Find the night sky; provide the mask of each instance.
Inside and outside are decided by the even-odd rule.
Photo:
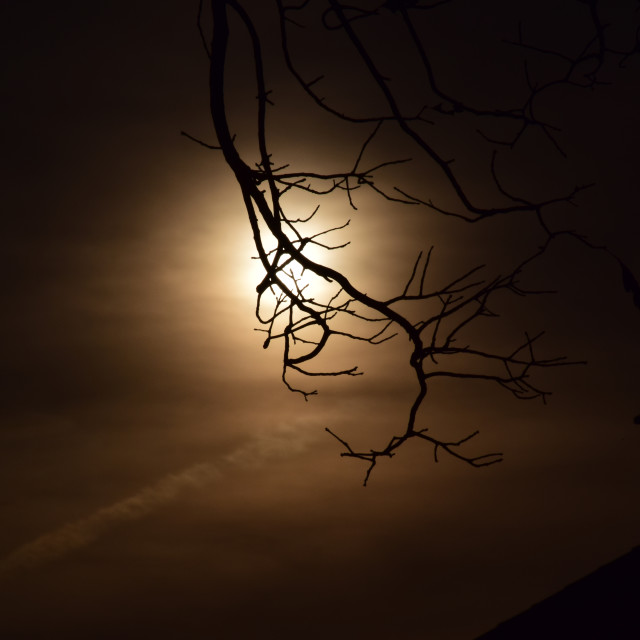
[[[547,403],[518,400],[491,384],[434,382],[423,418],[448,438],[479,429],[477,452],[503,451],[504,462],[479,470],[442,455],[436,465],[429,445],[412,442],[378,465],[364,489],[365,464],[340,457],[340,444],[323,431],[327,426],[364,449],[381,445],[402,426],[414,393],[403,342],[340,346],[334,358],[360,366],[365,376],[321,380],[308,402],[282,385],[280,347],[261,348],[265,336],[254,331],[255,287],[261,278],[239,190],[221,155],[179,135],[181,131],[215,145],[209,107],[208,62],[196,25],[198,2],[25,2],[2,0],[0,18],[2,53],[2,326],[0,453],[0,635],[4,638],[335,638],[469,640],[640,543],[638,381],[640,311],[623,287],[620,266],[609,254],[563,238],[527,275],[529,285],[558,293],[503,302],[502,317],[471,336],[507,348],[525,332],[547,331],[542,351],[589,363],[536,373],[540,386],[553,392]],[[529,196],[576,183],[596,182],[569,207],[558,208],[556,222],[611,250],[637,277],[640,273],[639,172],[640,55],[619,69],[613,61],[596,90],[559,87],[540,103],[540,111],[557,125],[566,158],[532,135],[500,166],[511,187]],[[363,192],[354,211],[343,196],[326,200],[326,221],[351,224],[339,237],[353,243],[330,258],[370,295],[388,296],[404,286],[418,251],[432,245],[435,280],[491,259],[497,268],[540,240],[531,220],[502,217],[483,226],[466,224],[420,207],[395,207]],[[589,25],[576,12],[547,3],[522,3],[522,17],[508,3],[459,1],[423,13],[424,30],[447,88],[486,105],[500,104],[522,91],[522,52],[501,40],[516,37],[519,18],[532,41],[574,52]],[[320,113],[292,83],[279,58],[276,16],[269,1],[241,2],[258,19],[274,106],[269,113],[275,163],[326,170],[352,160],[369,129],[345,126]],[[354,111],[376,108],[378,97],[355,78],[337,34],[312,28],[292,43],[309,77],[327,72],[326,97]],[[255,92],[246,55],[247,39],[232,22],[228,115],[248,163],[255,162]],[[432,127],[435,144],[450,150],[474,197],[490,199],[494,195],[480,138],[465,119]],[[426,162],[389,173],[389,180],[404,179],[448,205],[453,201],[441,174]],[[397,15],[387,10],[385,27],[368,35],[390,78],[405,52],[391,46]],[[611,32],[626,46],[640,14],[632,9],[613,12]],[[392,136],[381,136],[371,160],[402,156],[407,150]],[[414,99],[415,70],[403,65],[394,86],[409,105]],[[537,58],[530,71],[542,77],[551,67]]]

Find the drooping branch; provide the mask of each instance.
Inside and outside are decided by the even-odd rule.
[[[264,348],[282,343],[282,379],[286,387],[307,399],[318,391],[304,388],[293,377],[361,376],[356,364],[345,368],[317,367],[329,344],[338,338],[378,345],[402,334],[410,345],[407,363],[417,387],[405,421],[383,448],[359,451],[327,427],[327,431],[346,449],[341,455],[367,461],[365,485],[380,457],[391,457],[409,440],[430,443],[436,460],[440,451],[478,468],[500,462],[503,454],[466,455],[465,446],[477,431],[457,440],[440,438],[423,426],[422,410],[430,381],[437,377],[494,384],[520,399],[546,398],[549,394],[534,381],[537,370],[579,363],[562,357],[539,358],[533,349],[541,333],[500,352],[461,340],[479,320],[498,317],[491,307],[499,295],[523,296],[544,293],[525,289],[519,284],[522,273],[543,256],[558,236],[581,237],[572,230],[554,230],[545,217],[552,206],[572,203],[585,186],[572,187],[559,195],[538,200],[524,198],[505,187],[495,165],[500,146],[516,147],[525,130],[535,128],[554,141],[552,125],[536,118],[534,105],[544,91],[559,85],[593,87],[608,57],[626,61],[628,56],[609,46],[594,3],[589,2],[595,37],[575,57],[557,56],[568,67],[560,76],[539,84],[530,83],[530,92],[524,103],[512,108],[482,109],[443,90],[411,14],[416,10],[431,11],[445,2],[384,2],[373,8],[348,6],[336,0],[326,0],[320,23],[326,30],[342,34],[364,66],[361,79],[378,89],[385,111],[364,116],[345,113],[327,103],[317,90],[324,76],[305,81],[292,53],[288,29],[304,27],[300,16],[312,3],[308,0],[292,6],[276,0],[285,65],[295,81],[315,105],[340,120],[369,129],[364,141],[353,151],[354,162],[333,172],[275,164],[268,137],[267,114],[274,103],[267,81],[261,36],[251,16],[238,0],[211,0],[213,30],[210,48],[210,105],[218,146],[195,141],[222,153],[240,188],[264,276],[257,288],[256,316],[265,335]],[[310,250],[330,252],[346,247],[349,241],[331,241],[332,236],[345,231],[350,221],[310,230],[320,215],[318,203],[307,216],[289,213],[291,193],[302,193],[318,199],[345,192],[347,206],[356,210],[355,195],[364,188],[382,201],[421,207],[470,222],[479,222],[498,215],[531,215],[537,221],[544,240],[501,275],[490,277],[484,265],[467,269],[439,287],[427,286],[433,247],[414,261],[410,276],[399,293],[382,299],[367,293],[344,272],[330,266],[329,260],[311,259]],[[505,204],[478,205],[452,164],[428,139],[423,130],[427,123],[434,125],[437,118],[454,118],[458,115],[505,123],[507,130],[515,122],[519,128],[513,137],[498,142],[483,134],[482,140],[494,146],[489,169],[497,197]],[[390,11],[408,35],[425,78],[429,94],[418,114],[408,115],[357,30],[364,22],[377,19]],[[245,162],[230,130],[224,80],[229,67],[229,12],[235,12],[250,39],[257,99],[256,120],[258,158]],[[419,157],[437,167],[458,200],[459,210],[450,210],[411,192],[407,186],[386,183],[387,171],[416,162],[408,158],[367,161],[383,130],[395,132],[414,148]],[[551,51],[525,44],[520,34],[515,45],[536,55],[552,55]],[[580,67],[591,60],[596,64],[583,84],[576,78]]]

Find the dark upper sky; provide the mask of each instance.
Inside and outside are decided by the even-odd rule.
[[[590,361],[585,367],[544,371],[538,382],[554,392],[548,404],[519,402],[499,390],[480,385],[434,384],[424,420],[454,437],[480,427],[480,449],[505,451],[504,463],[478,471],[446,458],[436,465],[429,448],[411,445],[375,470],[370,487],[362,488],[363,466],[341,459],[325,425],[367,447],[376,446],[403,421],[413,392],[400,344],[336,354],[356,358],[367,374],[354,380],[327,380],[308,404],[282,386],[277,345],[264,352],[253,315],[256,272],[244,210],[232,176],[220,156],[179,136],[180,130],[214,143],[208,111],[207,62],[196,27],[197,3],[111,2],[27,3],[5,0],[2,5],[2,319],[0,504],[2,508],[0,634],[6,637],[311,638],[469,639],[638,544],[638,384],[638,310],[623,289],[618,264],[603,253],[563,240],[530,275],[532,284],[559,289],[557,294],[505,305],[503,322],[477,335],[498,346],[522,331],[548,330],[547,350]],[[559,126],[566,160],[533,136],[502,165],[505,176],[527,195],[576,181],[597,183],[558,218],[614,252],[638,275],[638,221],[639,60],[630,59],[626,68],[606,67],[606,84],[593,90],[555,88],[539,106]],[[354,213],[338,198],[326,205],[329,220],[353,218],[341,264],[371,294],[386,295],[407,277],[417,251],[433,244],[435,277],[481,262],[499,265],[538,240],[530,221],[503,219],[482,227],[445,220],[423,209],[392,209],[363,194]],[[492,43],[517,35],[518,16],[503,3],[452,2],[420,18],[447,88],[489,105],[523,92],[521,58]],[[270,120],[277,159],[308,169],[350,159],[367,130],[340,126],[310,108],[279,66],[270,2],[241,3],[259,16],[276,106]],[[294,45],[308,74],[327,69],[326,95],[353,110],[375,108],[377,95],[357,81],[337,35],[310,28]],[[432,140],[453,155],[472,192],[482,199],[492,194],[473,124],[462,119],[460,127],[437,121]],[[525,36],[571,52],[585,26],[577,14],[534,2],[521,8]],[[232,58],[228,111],[247,161],[255,162],[251,118],[254,93],[244,60]],[[390,77],[407,51],[390,47],[398,18],[387,11],[384,25],[366,34]],[[420,160],[400,177],[449,203],[450,195],[438,170]],[[407,151],[391,134],[371,150],[372,160]],[[412,103],[414,70],[396,75],[397,94]],[[623,42],[631,19],[622,11],[611,16],[613,33]],[[238,35],[231,52],[241,57],[247,43]],[[537,57],[531,73],[550,72]]]

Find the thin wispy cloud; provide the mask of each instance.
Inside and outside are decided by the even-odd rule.
[[[140,519],[172,500],[185,490],[206,485],[221,474],[213,464],[203,463],[194,465],[176,474],[172,474],[145,488],[135,494],[116,503],[98,510],[89,516],[68,524],[16,549],[1,562],[0,567],[3,572],[24,568],[29,568],[65,555],[76,549],[86,546],[119,523]]]
[[[88,545],[120,524],[140,519],[169,503],[182,493],[206,486],[222,476],[224,465],[255,467],[268,460],[301,452],[307,448],[311,440],[308,433],[290,425],[280,425],[274,433],[261,435],[242,447],[220,458],[217,462],[206,462],[195,464],[177,473],[168,475],[131,496],[96,511],[87,517],[67,524],[19,547],[0,561],[0,573],[9,573],[17,570],[31,568],[63,556]]]

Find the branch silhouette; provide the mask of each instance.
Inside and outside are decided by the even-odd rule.
[[[589,184],[572,185],[554,195],[535,200],[512,192],[505,185],[497,164],[502,151],[517,148],[531,130],[540,133],[557,153],[564,154],[555,125],[538,115],[538,104],[560,86],[593,90],[608,64],[624,65],[639,50],[637,37],[626,46],[610,44],[596,2],[584,3],[591,26],[583,44],[573,56],[525,40],[521,25],[510,45],[523,56],[527,94],[512,106],[488,108],[445,89],[417,17],[436,17],[440,7],[451,3],[401,0],[347,4],[339,1],[287,3],[275,0],[279,29],[278,39],[285,68],[314,107],[355,128],[367,130],[348,165],[328,172],[314,168],[298,170],[287,164],[276,166],[268,139],[267,113],[277,98],[268,88],[263,41],[255,19],[239,0],[210,0],[212,24],[210,43],[204,34],[202,1],[198,13],[198,25],[210,63],[210,110],[218,144],[212,146],[183,132],[198,144],[222,153],[239,186],[264,276],[256,289],[256,317],[265,336],[264,349],[278,342],[282,349],[282,382],[306,400],[318,390],[300,383],[298,379],[362,375],[357,365],[333,369],[316,367],[328,344],[337,337],[377,345],[401,336],[411,345],[407,364],[415,382],[415,394],[405,421],[383,447],[357,449],[330,428],[325,429],[342,447],[342,456],[366,462],[365,486],[380,458],[391,458],[409,439],[431,444],[436,462],[442,452],[477,468],[501,462],[503,453],[470,454],[466,446],[478,431],[454,440],[440,438],[423,426],[419,417],[431,381],[437,378],[479,381],[501,387],[517,399],[546,399],[550,392],[540,388],[534,374],[544,368],[581,364],[563,357],[539,357],[537,345],[543,334],[529,336],[525,331],[521,342],[499,352],[463,341],[466,330],[480,320],[497,316],[492,307],[498,296],[526,296],[547,293],[524,288],[522,276],[561,235],[590,244],[575,231],[553,227],[552,212],[559,205],[572,205]],[[428,286],[433,247],[418,254],[407,280],[397,286],[399,293],[383,299],[367,293],[347,274],[310,255],[322,251],[328,256],[350,243],[330,240],[346,230],[350,222],[311,230],[321,217],[319,204],[302,218],[288,199],[295,192],[321,199],[331,194],[344,194],[347,207],[356,210],[358,194],[367,191],[385,202],[415,207],[477,225],[496,216],[530,216],[535,220],[543,241],[500,276],[490,276],[485,264],[466,270],[435,289]],[[345,110],[324,96],[327,76],[307,76],[303,57],[293,51],[291,31],[311,28],[340,36],[358,61],[357,82],[366,82],[379,98],[375,105],[364,102]],[[247,161],[230,129],[225,80],[234,67],[228,58],[231,29],[243,30],[250,41],[254,77],[249,80],[257,97],[254,126],[257,157]],[[474,195],[464,175],[431,138],[431,130],[458,120],[475,121],[478,137],[491,151],[489,170],[495,196],[481,199]],[[367,43],[361,32],[391,19],[414,55],[416,74],[413,80],[423,102],[418,109],[406,105],[379,63],[380,52]],[[386,177],[390,170],[417,165],[435,167],[451,190],[455,205],[442,204]],[[394,134],[413,150],[413,156],[373,160],[371,149],[383,135]],[[532,78],[528,55],[552,60],[555,74],[543,79]],[[638,303],[640,289],[629,269],[620,261],[624,285]]]

